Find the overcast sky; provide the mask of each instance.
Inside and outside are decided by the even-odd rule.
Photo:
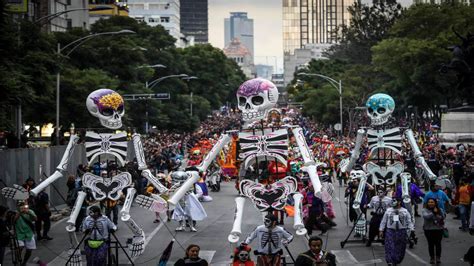
[[[283,71],[282,9],[282,0],[209,0],[209,40],[212,45],[219,48],[224,48],[224,19],[230,17],[230,12],[236,12],[240,11],[248,13],[248,17],[254,19],[254,37],[255,63],[260,64],[277,65],[278,73],[282,73]],[[403,6],[408,6],[413,0],[399,0]],[[371,3],[373,0],[362,0],[363,3]]]
[[[282,30],[282,4],[281,0],[209,0],[209,40],[212,45],[219,48],[224,48],[224,19],[230,17],[230,12],[236,12],[240,11],[248,13],[248,17],[254,19],[254,39],[255,63],[261,63],[275,66],[275,60],[278,60],[278,67],[282,73],[283,61]]]

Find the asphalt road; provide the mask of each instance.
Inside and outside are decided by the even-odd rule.
[[[158,224],[153,224],[154,214],[138,207],[132,207],[131,213],[136,222],[145,230],[147,238],[145,253],[133,262],[137,265],[151,265],[156,266],[163,251],[172,238],[176,239],[168,265],[173,265],[174,261],[184,256],[184,249],[190,244],[197,244],[201,246],[200,256],[207,259],[213,265],[229,265],[231,253],[234,247],[227,241],[227,237],[232,227],[234,212],[234,200],[237,194],[233,183],[223,183],[221,192],[210,194],[215,200],[203,204],[209,217],[197,225],[198,232],[174,232],[178,222],[162,222]],[[335,221],[338,225],[323,236],[327,250],[332,251],[337,257],[338,265],[386,265],[384,258],[384,247],[379,243],[374,243],[369,249],[362,242],[354,243],[347,243],[345,247],[341,249],[340,242],[345,239],[351,228],[346,223],[346,207],[343,197],[344,188],[340,188],[336,185],[336,198],[332,200],[337,217]],[[37,256],[50,265],[64,265],[68,257],[66,251],[69,247],[69,239],[65,229],[66,218],[53,224],[50,235],[55,239],[48,241],[41,241],[37,243],[38,249],[34,251],[32,258]],[[474,237],[457,229],[461,221],[452,219],[453,215],[449,214],[446,222],[451,237],[443,239],[442,265],[468,265],[460,260],[471,245],[474,245]],[[429,260],[427,245],[422,229],[422,219],[418,217],[416,229],[419,243],[412,249],[408,249],[402,265],[427,265]],[[246,199],[242,229],[243,236],[241,240],[257,226],[261,224],[261,215],[253,206],[250,201]],[[295,234],[295,238],[289,246],[289,250],[295,258],[299,253],[307,250],[307,244],[305,238],[296,235],[292,227],[292,218],[286,218],[285,226],[291,233]],[[122,244],[125,244],[126,240],[131,234],[127,227],[119,221],[117,235]],[[12,265],[10,252],[8,252],[3,265]],[[125,265],[128,261],[123,253],[119,252],[120,263]],[[292,260],[287,256],[288,261]]]

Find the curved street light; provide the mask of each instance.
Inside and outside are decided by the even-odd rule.
[[[136,67],[136,69],[147,68],[166,68],[166,66],[161,64],[157,64],[153,65],[144,65]]]
[[[78,47],[90,39],[98,36],[107,35],[131,34],[136,32],[129,30],[119,30],[121,31],[109,32],[103,32],[89,35],[78,39],[72,42],[61,48],[60,42],[57,45],[57,54],[59,55],[68,48],[72,47],[70,51],[65,55],[68,56]],[[60,105],[60,72],[59,67],[56,76],[56,144],[59,145],[59,125]]]
[[[339,105],[340,113],[341,137],[343,134],[343,120],[342,97],[342,82],[341,80],[337,81],[334,79],[324,75],[320,74],[312,73],[308,73],[302,72],[297,74],[299,76],[316,76],[324,79],[330,83],[337,91],[339,94]]]
[[[181,78],[185,78],[189,76],[186,74],[173,74],[175,75],[170,75],[162,77],[146,83],[146,88],[150,88],[151,89],[159,83],[164,80],[170,78],[176,77]]]

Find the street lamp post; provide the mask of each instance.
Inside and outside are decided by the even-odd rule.
[[[72,47],[68,53],[65,54],[68,56],[78,47],[90,39],[98,36],[107,35],[130,34],[136,32],[129,30],[120,30],[122,31],[110,32],[105,32],[93,34],[80,38],[70,43],[63,47],[62,48],[59,42],[57,45],[57,54],[60,55],[68,48]],[[60,72],[59,67],[56,76],[56,145],[59,145],[59,135],[60,137],[59,128],[60,103]]]
[[[193,115],[193,92],[191,89],[190,94],[190,117],[194,116]],[[188,82],[193,79],[197,79],[199,78],[194,76],[191,76],[182,78],[184,80],[188,81]]]
[[[340,113],[341,137],[343,134],[343,118],[342,99],[342,82],[341,80],[337,81],[332,78],[329,77],[321,74],[311,73],[306,73],[302,72],[304,73],[299,73],[296,75],[303,76],[316,76],[324,79],[327,81],[338,91],[339,95],[339,105]]]
[[[39,18],[34,21],[34,23],[39,25],[42,26],[44,21],[47,21],[44,23],[46,23],[57,17],[70,12],[79,11],[98,11],[109,10],[113,9],[113,7],[107,6],[96,6],[92,8],[75,8],[62,11],[52,14],[47,15]]]

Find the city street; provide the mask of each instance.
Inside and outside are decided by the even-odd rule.
[[[200,256],[207,259],[213,265],[229,265],[232,247],[226,239],[231,229],[234,215],[234,199],[237,194],[233,183],[224,183],[220,192],[212,193],[213,202],[203,203],[209,217],[203,222],[198,223],[198,232],[175,232],[176,222],[153,224],[154,214],[138,207],[132,207],[133,216],[137,223],[143,226],[147,236],[145,253],[134,261],[136,265],[157,265],[161,254],[172,238],[176,239],[168,265],[173,265],[174,261],[184,256],[184,249],[190,244],[197,244],[201,246]],[[379,243],[373,244],[371,248],[367,248],[363,243],[347,243],[344,249],[340,248],[340,243],[347,235],[351,228],[346,225],[345,205],[343,201],[343,188],[336,187],[336,197],[333,201],[338,226],[327,233],[323,238],[327,245],[326,249],[334,253],[337,257],[338,265],[385,265],[383,246]],[[37,244],[38,248],[34,252],[32,257],[39,257],[50,265],[64,265],[68,254],[64,251],[69,245],[68,236],[64,228],[66,219],[53,224],[51,235],[54,239],[50,241],[41,241]],[[448,215],[447,224],[450,231],[450,238],[443,240],[443,246],[442,265],[465,265],[460,259],[472,244],[472,236],[457,229],[460,221],[452,219],[452,215]],[[408,249],[402,265],[426,265],[429,259],[426,240],[421,229],[423,222],[421,218],[417,218],[417,227],[418,245],[413,249]],[[260,214],[247,199],[245,207],[242,231],[245,236],[260,223]],[[307,249],[305,238],[295,235],[293,242],[288,246],[294,257]],[[131,233],[126,226],[119,221],[117,234],[123,245]],[[285,227],[293,234],[292,219],[287,218]],[[128,264],[124,255],[121,251],[119,255],[121,263]],[[5,265],[11,265],[11,255],[8,251]],[[286,261],[291,261],[289,256]],[[85,264],[85,256],[82,260]]]

